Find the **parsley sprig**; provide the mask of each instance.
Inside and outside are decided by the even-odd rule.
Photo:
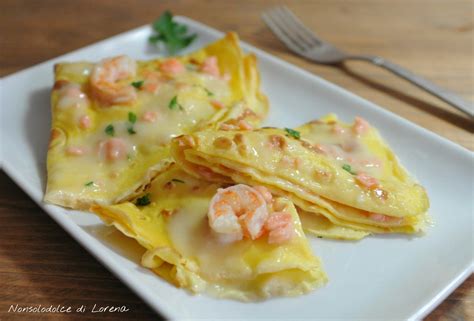
[[[342,167],[343,169],[353,175],[356,175],[356,172],[352,169],[351,165],[347,164],[344,164]]]
[[[149,193],[137,199],[135,204],[139,206],[145,206],[150,204],[151,203],[150,199],[150,195]]]
[[[105,133],[109,136],[115,136],[115,130],[113,125],[111,124],[109,124],[105,129]]]
[[[128,133],[132,135],[137,133],[136,132],[134,129],[134,124],[136,123],[137,119],[136,113],[130,112],[128,114],[128,120],[130,124],[127,129]]]
[[[204,87],[203,88],[204,90],[209,97],[211,96],[215,96],[213,95],[215,94],[208,89]]]
[[[173,110],[179,108],[179,110],[183,110],[183,109],[182,105],[178,102],[178,97],[176,96],[174,96],[170,101],[168,105],[169,109]]]
[[[178,51],[190,45],[197,36],[196,34],[187,34],[187,27],[174,21],[173,20],[173,16],[170,11],[166,11],[151,25],[155,33],[149,37],[149,42],[156,45],[161,42],[165,45],[169,54],[173,55]]]
[[[139,89],[143,86],[144,82],[145,81],[141,80],[139,81],[135,81],[131,83],[132,86],[138,89]]]
[[[289,128],[285,128],[285,130],[289,136],[290,136],[296,139],[300,139],[300,132]]]

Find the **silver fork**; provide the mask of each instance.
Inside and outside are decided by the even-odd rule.
[[[347,60],[360,60],[369,62],[382,67],[399,76],[409,81],[444,101],[473,118],[474,116],[473,105],[463,99],[456,94],[446,89],[441,88],[429,81],[421,77],[416,75],[405,69],[380,57],[369,55],[357,55],[349,54],[341,50],[318,37],[311,31],[285,6],[280,6],[267,10],[262,14],[262,18],[267,25],[280,40],[293,52],[310,60],[323,64],[337,64]]]

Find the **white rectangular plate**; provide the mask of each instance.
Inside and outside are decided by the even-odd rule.
[[[1,139],[3,168],[48,214],[153,308],[168,318],[183,318],[302,319],[399,319],[420,318],[426,315],[472,273],[473,263],[472,217],[473,209],[473,157],[472,153],[381,108],[336,86],[244,43],[243,48],[258,55],[264,90],[271,102],[271,111],[267,124],[289,127],[293,127],[331,112],[338,114],[343,120],[350,121],[358,114],[377,127],[410,172],[414,174],[426,188],[431,200],[431,213],[435,222],[424,237],[411,237],[396,235],[371,237],[359,242],[343,242],[311,238],[311,244],[315,252],[322,260],[330,280],[326,286],[305,296],[294,298],[280,298],[257,303],[244,303],[191,295],[170,285],[140,266],[137,258],[126,254],[104,233],[99,233],[102,222],[93,215],[42,203],[46,177],[45,163],[50,126],[49,95],[53,80],[53,64],[59,61],[98,60],[106,56],[127,54],[138,59],[156,58],[156,52],[146,44],[150,31],[146,26],[124,33],[1,79]],[[188,51],[194,50],[222,36],[222,33],[186,18],[179,17],[179,21],[186,24],[200,36]]]

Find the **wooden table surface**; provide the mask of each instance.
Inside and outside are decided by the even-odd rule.
[[[4,76],[70,51],[122,32],[151,22],[167,8],[174,13],[187,16],[223,31],[236,30],[243,40],[320,76],[469,149],[474,150],[473,124],[459,112],[404,81],[376,67],[360,62],[349,63],[342,67],[321,66],[308,62],[288,52],[260,20],[260,13],[265,9],[283,1],[220,1],[134,0],[34,1],[3,0],[0,5],[0,76]],[[158,318],[145,304],[73,240],[37,206],[2,172],[0,178],[0,320],[40,320],[72,319],[81,317],[129,320]],[[352,52],[376,54],[393,61],[459,94],[469,100],[473,101],[473,2],[456,0],[345,1],[339,0],[315,1],[284,1],[308,26],[333,43]],[[474,279],[472,276],[429,315],[428,320],[474,320]],[[76,308],[86,304],[89,312],[83,314],[14,314],[7,311],[11,305],[70,305]],[[131,310],[121,314],[93,313],[89,311],[93,304],[100,306],[126,306]]]

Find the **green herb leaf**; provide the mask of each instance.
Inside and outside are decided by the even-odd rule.
[[[137,117],[135,113],[131,112],[129,112],[128,115],[128,119],[130,123],[135,124],[137,120]]]
[[[177,108],[180,108],[178,109],[183,110],[183,107],[178,103],[177,96],[174,96],[169,103],[168,108],[169,106],[169,109],[173,110]]]
[[[189,71],[196,71],[198,68],[195,64],[189,63],[187,64],[186,65],[186,69]]]
[[[111,124],[109,124],[105,129],[105,133],[110,136],[114,136],[115,134],[115,130],[113,125]]]
[[[296,139],[300,139],[300,132],[289,128],[285,128],[285,130],[288,134],[289,135],[294,138]]]
[[[136,132],[133,127],[133,125],[127,128],[128,133],[132,135],[135,134],[136,134]]]
[[[353,175],[356,175],[356,172],[354,172],[349,164],[345,164],[341,167],[348,172]]]
[[[192,34],[188,35],[186,26],[173,21],[173,16],[170,11],[166,11],[151,25],[156,34],[149,37],[149,42],[156,45],[162,42],[166,47],[169,53],[173,54],[182,49],[190,45],[196,37],[196,34]]]
[[[88,187],[93,185],[95,183],[92,181],[90,181],[86,183],[85,182],[84,186]]]
[[[143,86],[144,82],[143,80],[139,81],[136,81],[131,83],[132,86],[138,89],[139,89]]]
[[[175,179],[175,178],[171,180],[172,182],[183,183],[183,184],[186,183],[182,180],[178,179]]]
[[[168,107],[170,108],[168,109],[174,109],[178,106],[177,97],[178,96],[174,96],[169,103]]]
[[[149,196],[150,198],[150,194],[149,193],[137,199],[135,204],[139,206],[145,206],[150,204],[151,202]]]
[[[209,90],[207,88],[203,87],[203,88],[206,92],[208,96],[214,96],[214,93],[213,93]]]

